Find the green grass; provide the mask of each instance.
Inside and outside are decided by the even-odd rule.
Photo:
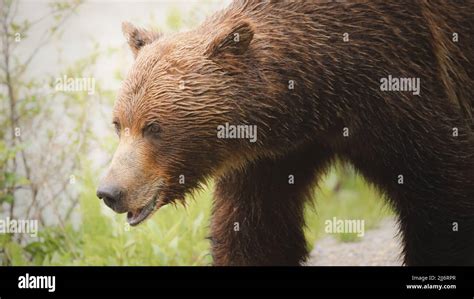
[[[207,190],[196,195],[196,200],[190,200],[187,207],[169,205],[162,208],[149,220],[137,227],[131,227],[127,225],[124,215],[116,215],[103,205],[101,201],[95,199],[91,200],[94,196],[93,191],[85,194],[81,200],[83,219],[82,233],[84,242],[83,247],[83,255],[80,261],[81,265],[207,265],[211,263],[207,233],[208,221],[211,209],[210,204],[211,193]]]
[[[394,214],[381,195],[360,176],[355,174],[353,170],[336,164],[324,177],[321,181],[314,197],[314,202],[313,207],[309,204],[305,212],[305,217],[307,226],[305,234],[311,249],[314,244],[314,242],[320,238],[328,236],[325,230],[325,220],[331,220],[334,216],[338,219],[351,219],[364,220],[366,231],[377,227],[379,221]],[[361,238],[352,233],[331,234],[330,235],[343,242],[357,241]]]
[[[165,206],[156,213],[152,219],[137,227],[129,227],[126,223],[124,215],[116,215],[102,204],[95,196],[95,175],[87,172],[83,178],[83,189],[80,196],[80,210],[82,221],[78,229],[73,229],[71,225],[64,227],[50,227],[40,232],[40,239],[23,247],[11,240],[11,236],[5,235],[0,238],[0,246],[5,250],[0,255],[1,264],[18,265],[32,264],[37,265],[210,265],[212,261],[209,251],[208,231],[211,206],[212,190],[206,189],[195,195],[194,199],[188,201],[187,207],[177,206]],[[305,233],[311,249],[317,239],[327,236],[324,230],[324,221],[336,217],[340,219],[364,219],[366,230],[376,227],[380,220],[392,213],[386,206],[378,193],[368,186],[363,179],[352,172],[339,166],[331,169],[320,183],[315,195],[314,206],[308,205],[305,214],[307,225]],[[337,234],[333,236],[342,241],[358,241],[356,234]]]

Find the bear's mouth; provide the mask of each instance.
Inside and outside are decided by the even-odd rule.
[[[131,226],[135,226],[141,223],[149,217],[156,209],[158,201],[158,195],[155,195],[151,201],[143,207],[139,209],[136,211],[129,211],[127,214],[127,221]]]

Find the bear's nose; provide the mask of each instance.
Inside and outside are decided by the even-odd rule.
[[[123,212],[121,206],[123,205],[121,204],[122,194],[123,194],[118,186],[108,185],[106,186],[99,186],[99,187],[96,194],[98,198],[103,200],[105,204],[113,210],[117,212]]]

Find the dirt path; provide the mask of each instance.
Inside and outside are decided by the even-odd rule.
[[[397,232],[397,225],[394,219],[389,218],[384,220],[380,223],[378,228],[372,230],[366,231],[364,236],[361,241],[345,243],[337,241],[332,237],[327,237],[317,241],[308,261],[306,265],[317,266],[398,266],[402,264],[400,257],[401,249]]]

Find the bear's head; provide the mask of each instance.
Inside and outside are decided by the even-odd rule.
[[[248,140],[228,140],[217,138],[217,127],[227,124],[247,123],[248,119],[242,109],[243,103],[249,103],[248,96],[249,88],[243,91],[251,83],[255,66],[248,62],[252,60],[251,44],[254,34],[252,25],[248,22],[241,20],[216,28],[202,27],[190,32],[177,34],[171,37],[164,37],[157,33],[137,28],[129,23],[124,23],[122,29],[135,58],[134,65],[124,81],[113,110],[113,120],[119,139],[119,144],[107,173],[100,184],[96,195],[117,213],[127,213],[129,225],[136,225],[146,219],[162,205],[184,199],[185,195],[195,189],[208,178],[230,167],[237,167],[252,155],[252,146],[248,146]]]

